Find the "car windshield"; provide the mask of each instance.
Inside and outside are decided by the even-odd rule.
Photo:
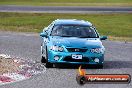
[[[88,38],[98,38],[98,35],[95,30],[94,27],[87,26],[77,25],[58,25],[54,26],[54,27],[52,31],[51,36],[55,36],[68,37],[73,37]]]

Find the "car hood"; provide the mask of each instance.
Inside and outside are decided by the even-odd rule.
[[[60,37],[54,36],[56,37],[50,37],[50,41],[52,44],[53,45],[62,46],[69,47],[84,48],[98,48],[102,47],[102,43],[99,38],[85,38],[71,37]]]

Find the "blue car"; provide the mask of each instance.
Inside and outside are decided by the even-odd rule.
[[[93,24],[87,21],[82,20],[70,19],[58,19],[54,21],[47,27],[45,28],[44,29],[42,33],[40,33],[40,35],[42,39],[41,50],[41,54],[42,58],[40,62],[45,63],[46,67],[48,68],[53,66],[53,64],[61,63],[72,64],[77,64],[86,65],[90,64],[91,65],[95,65],[102,68],[103,66],[105,49],[103,45],[102,44],[101,40],[103,40],[107,39],[107,36],[100,36]]]

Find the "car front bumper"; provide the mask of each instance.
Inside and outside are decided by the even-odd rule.
[[[94,65],[98,64],[102,65],[104,60],[104,53],[98,53],[100,54],[88,52],[57,52],[50,50],[48,50],[48,62],[53,63],[61,63],[76,64],[94,64],[92,65],[96,64]],[[82,59],[74,59],[73,60],[72,55],[82,55]],[[96,60],[93,59],[98,58],[99,60],[99,62],[98,63],[94,61]],[[55,56],[58,56],[60,58],[57,60],[55,60]]]

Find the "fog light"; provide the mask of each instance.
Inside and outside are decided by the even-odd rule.
[[[99,59],[97,57],[96,59],[95,57],[94,62],[99,63]]]
[[[59,60],[59,56],[55,56],[54,59],[55,60]]]

